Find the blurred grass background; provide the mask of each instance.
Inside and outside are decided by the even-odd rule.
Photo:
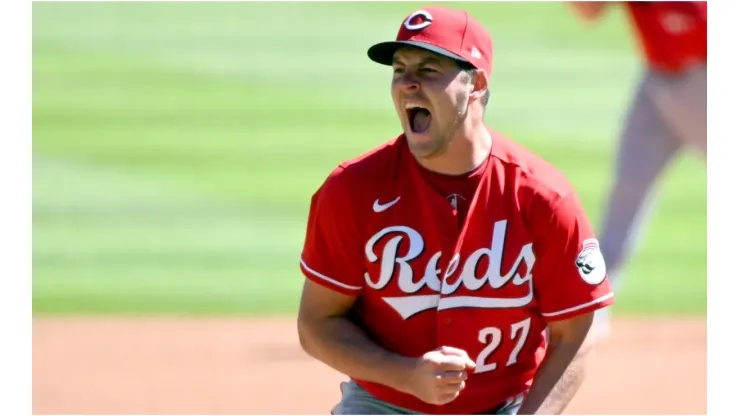
[[[336,164],[397,135],[401,131],[389,95],[390,69],[371,63],[364,53],[372,43],[393,38],[404,15],[423,6],[419,3],[388,2],[368,3],[141,3],[38,3],[33,3],[33,309],[36,314],[104,313],[251,314],[295,313],[302,281],[298,265],[310,196]],[[623,13],[614,9],[603,23],[587,29],[561,3],[501,2],[493,3],[445,3],[469,11],[490,29],[496,46],[491,98],[487,115],[489,125],[531,148],[563,170],[575,185],[596,228],[601,219],[620,122],[640,72],[640,59]],[[706,173],[703,163],[684,155],[671,166],[659,188],[654,213],[618,292],[617,314],[706,314]]]

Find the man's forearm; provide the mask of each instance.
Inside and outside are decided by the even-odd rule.
[[[585,365],[586,351],[579,352],[580,345],[562,342],[555,345],[551,344],[544,360],[534,379],[532,387],[517,414],[560,414],[570,402],[581,385],[585,377]]]
[[[301,345],[308,354],[338,371],[351,377],[385,385],[400,391],[405,391],[407,378],[416,361],[414,358],[405,357],[389,352],[370,339],[362,329],[345,317],[332,317],[310,325],[299,324],[299,334]]]

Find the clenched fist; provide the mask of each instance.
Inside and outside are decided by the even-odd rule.
[[[408,381],[408,392],[426,403],[437,405],[442,405],[450,402],[457,398],[460,392],[464,388],[468,370],[475,368],[475,363],[470,359],[465,351],[456,348],[443,346],[427,353],[418,359]]]

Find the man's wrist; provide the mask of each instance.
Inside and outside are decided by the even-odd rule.
[[[403,356],[391,353],[389,357],[391,364],[388,378],[389,382],[388,386],[398,391],[409,394],[411,389],[412,379],[418,360],[417,358]]]

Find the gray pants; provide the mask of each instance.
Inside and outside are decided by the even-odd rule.
[[[340,385],[342,397],[339,403],[332,409],[331,414],[337,415],[421,415],[421,413],[402,408],[377,399],[364,389],[353,381],[344,382]],[[504,415],[515,415],[521,406],[524,397],[521,394],[512,398],[489,414]]]
[[[621,137],[613,181],[600,236],[600,243],[611,281],[615,283],[625,260],[631,252],[652,204],[647,202],[657,180],[681,148],[693,150],[706,161],[707,139],[707,83],[706,66],[699,66],[677,76],[669,76],[650,70],[645,75],[629,110]]]

